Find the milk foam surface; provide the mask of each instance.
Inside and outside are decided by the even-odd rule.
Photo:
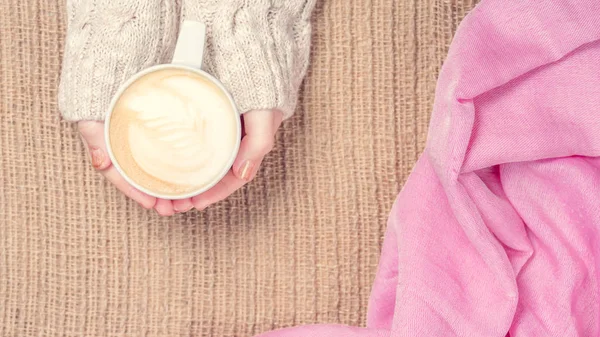
[[[171,194],[191,192],[211,183],[228,165],[238,139],[237,116],[226,95],[216,86],[206,79],[197,74],[178,69],[166,69],[151,73],[141,78],[129,87],[120,97],[111,116],[111,131],[115,130],[115,135],[111,132],[111,146],[117,141],[126,146],[113,146],[113,153],[120,165],[127,175],[142,187],[161,194]],[[113,123],[127,123],[114,128]]]

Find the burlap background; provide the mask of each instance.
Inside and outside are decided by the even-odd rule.
[[[226,201],[202,213],[194,212],[165,219],[138,207],[101,180],[88,163],[73,126],[60,120],[56,104],[56,90],[65,30],[65,0],[0,0],[0,325],[0,336],[245,336],[271,329],[305,323],[337,322],[355,325],[364,324],[368,297],[390,206],[424,145],[436,78],[457,23],[475,3],[467,0],[322,0],[314,15],[314,41],[312,65],[297,115],[281,131],[277,146],[256,181]]]

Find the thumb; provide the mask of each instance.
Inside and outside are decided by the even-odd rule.
[[[236,177],[245,181],[249,181],[253,179],[264,157],[273,149],[275,133],[282,120],[282,113],[277,110],[254,110],[243,114],[244,132],[245,134],[242,139],[239,152],[233,166]]]
[[[102,122],[94,121],[82,121],[78,123],[78,129],[84,144],[87,147],[91,162],[94,168],[101,171],[107,169],[111,164],[106,147],[104,135],[104,125]]]
[[[150,196],[136,189],[128,183],[120,174],[112,164],[106,146],[104,135],[104,123],[95,121],[83,121],[78,123],[78,128],[83,141],[88,150],[92,164],[106,179],[127,196],[140,204],[145,208],[150,209],[154,207],[156,203],[156,198]]]

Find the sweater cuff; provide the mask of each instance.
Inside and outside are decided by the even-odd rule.
[[[175,10],[169,1],[153,0],[141,2],[131,2],[125,7],[121,1],[107,0],[95,1],[70,1],[68,9],[68,26],[58,94],[58,105],[64,119],[71,121],[90,120],[104,120],[110,101],[122,83],[140,70],[167,59],[169,52],[176,39],[176,22],[173,14]]]
[[[283,1],[254,1],[232,6],[230,1],[225,5],[218,5],[212,23],[209,27],[208,51],[205,60],[205,68],[223,82],[233,96],[241,112],[258,109],[277,109],[283,112],[285,120],[292,115],[296,107],[299,89],[307,70],[309,61],[311,28],[310,17],[315,1],[281,0]]]

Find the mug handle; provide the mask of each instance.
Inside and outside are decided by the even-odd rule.
[[[183,65],[199,69],[203,68],[202,65],[206,35],[206,25],[201,22],[189,20],[186,20],[181,23],[179,34],[176,45],[174,54],[171,63],[176,64]]]

